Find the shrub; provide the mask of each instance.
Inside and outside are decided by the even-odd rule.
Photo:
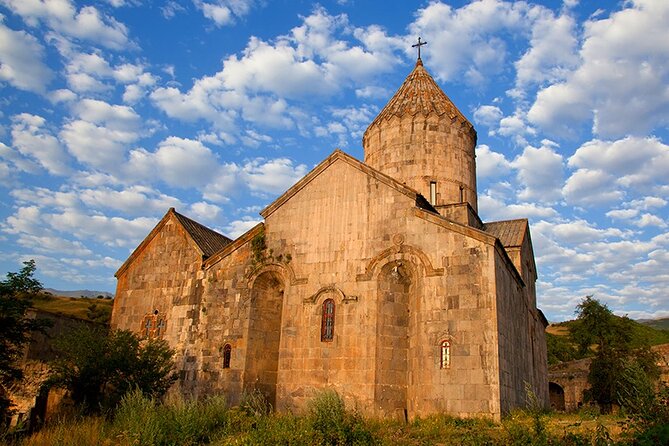
[[[173,364],[172,360],[173,352],[163,340],[152,340],[144,341],[129,331],[117,330],[106,334],[102,329],[94,329],[83,325],[77,329],[70,331],[55,342],[60,355],[53,365],[53,374],[50,379],[51,383],[60,385],[70,390],[73,400],[90,412],[109,411],[115,408],[126,393],[137,388],[146,395],[152,397],[161,397],[176,379],[176,375],[172,372]]]
[[[375,444],[372,434],[367,430],[363,418],[356,412],[350,413],[346,411],[345,403],[335,390],[324,390],[311,401],[309,408],[309,418],[311,426],[317,435],[321,445],[356,445]]]

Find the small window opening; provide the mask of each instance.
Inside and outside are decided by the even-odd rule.
[[[160,320],[159,318],[156,328],[156,337],[160,337],[163,334],[166,324],[165,320],[161,318]]]
[[[230,368],[231,354],[231,350],[232,348],[230,344],[226,344],[223,349],[223,368]]]
[[[143,325],[142,336],[146,338],[150,336],[152,329],[153,319],[150,315],[146,315],[144,319]]]
[[[440,360],[440,369],[446,369],[450,368],[450,342],[447,340],[443,340],[440,344],[441,355]]]
[[[462,184],[459,186],[460,196],[460,203],[464,203],[464,186]]]
[[[333,299],[327,299],[323,302],[322,311],[321,340],[323,342],[328,342],[333,340],[334,334],[334,325],[335,307],[335,303]]]
[[[435,181],[431,181],[430,184],[430,204],[435,205],[436,205],[437,184]]]

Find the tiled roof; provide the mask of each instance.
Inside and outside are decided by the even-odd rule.
[[[390,100],[369,127],[395,116],[401,117],[407,114],[413,116],[418,114],[427,115],[434,113],[440,116],[445,115],[451,119],[456,118],[472,127],[469,122],[437,84],[423,66],[422,61],[418,58],[415,68],[408,76],[400,88]]]
[[[205,257],[209,257],[228,244],[232,242],[232,240],[225,236],[197,222],[174,211],[173,212],[176,217],[184,228],[189,234],[201,250]]]
[[[521,246],[527,229],[528,223],[527,219],[516,219],[518,220],[513,220],[490,222],[484,224],[484,231],[494,236],[499,239],[503,246],[508,247]]]

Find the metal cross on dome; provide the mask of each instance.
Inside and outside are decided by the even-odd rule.
[[[427,44],[427,42],[425,41],[421,42],[421,37],[418,37],[418,43],[411,46],[415,48],[417,47],[418,49],[418,57],[419,61],[421,59],[420,52],[421,52],[420,49],[421,46]]]

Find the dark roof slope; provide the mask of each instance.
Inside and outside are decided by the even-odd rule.
[[[515,220],[500,221],[494,222],[489,222],[484,224],[484,231],[494,236],[499,239],[503,246],[510,247],[521,246],[523,242],[527,229],[528,223],[528,219],[517,219]]]
[[[205,257],[209,257],[228,244],[232,242],[232,240],[225,236],[199,223],[172,210],[175,216],[200,249]]]

